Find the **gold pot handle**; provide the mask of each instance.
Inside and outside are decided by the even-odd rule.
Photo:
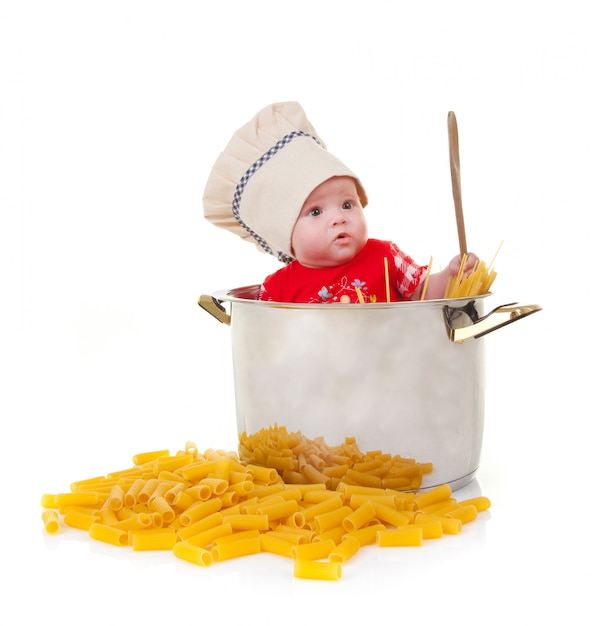
[[[230,325],[231,321],[231,316],[226,311],[219,301],[210,295],[201,295],[198,300],[198,304],[205,310],[216,318],[220,322]]]
[[[456,309],[453,307],[445,306],[444,316],[448,333],[449,339],[456,343],[461,343],[470,338],[479,338],[495,330],[543,309],[539,304],[521,305],[513,303],[497,307],[484,317],[476,319],[464,308]],[[473,323],[467,326],[455,327],[455,321],[459,320],[459,312],[466,313],[469,317],[473,319]]]

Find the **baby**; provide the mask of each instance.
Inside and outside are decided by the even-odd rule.
[[[392,242],[369,238],[364,211],[368,201],[365,190],[356,175],[326,149],[298,103],[288,102],[267,106],[250,122],[237,131],[213,167],[204,192],[204,211],[207,219],[256,243],[259,248],[275,256],[287,265],[266,278],[260,287],[260,300],[305,303],[393,302],[407,300],[443,298],[449,276],[459,273],[461,256],[455,256],[444,271],[430,274],[424,294],[423,284],[427,277],[427,266],[419,265]],[[464,269],[469,272],[479,261],[475,254],[469,254]]]

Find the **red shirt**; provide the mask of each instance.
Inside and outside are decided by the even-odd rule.
[[[261,286],[260,299],[265,301],[305,303],[359,302],[361,297],[366,302],[387,302],[384,260],[387,257],[390,288],[390,301],[394,302],[408,299],[419,285],[427,266],[419,266],[392,242],[373,239],[369,239],[361,251],[349,262],[341,266],[325,268],[307,268],[295,260],[283,268],[267,277]]]

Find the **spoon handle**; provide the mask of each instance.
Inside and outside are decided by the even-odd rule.
[[[456,117],[453,111],[448,112],[448,125],[449,151],[452,186],[456,217],[458,235],[461,255],[467,254],[467,247],[464,220],[461,189],[458,132]]]

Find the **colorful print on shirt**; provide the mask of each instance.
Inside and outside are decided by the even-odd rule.
[[[390,301],[394,302],[408,299],[418,287],[427,267],[418,265],[392,242],[370,239],[358,255],[348,263],[338,267],[324,268],[306,268],[296,260],[266,278],[261,286],[260,299],[268,301],[303,303],[370,302],[387,302],[384,264],[384,258],[387,257],[390,283]]]

